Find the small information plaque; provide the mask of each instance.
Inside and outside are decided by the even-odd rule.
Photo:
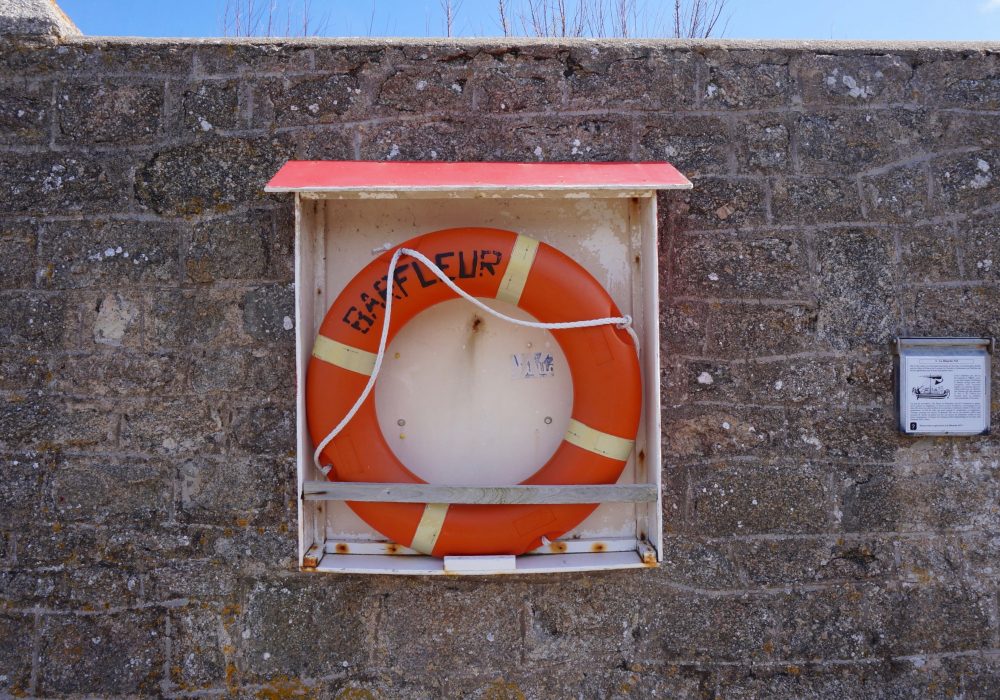
[[[993,347],[992,338],[898,338],[897,343],[898,360],[897,371],[897,399],[899,410],[900,429],[904,434],[921,435],[977,435],[990,433],[990,359]]]

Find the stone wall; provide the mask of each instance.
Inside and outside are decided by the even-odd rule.
[[[892,400],[892,340],[897,334],[1000,335],[1000,47],[652,42],[194,42],[16,38],[0,44],[0,695],[83,695],[402,697],[995,697],[999,694],[1000,448],[996,437],[915,440],[897,435]],[[457,160],[671,160],[695,181],[694,191],[661,198],[666,558],[658,570],[530,577],[424,579],[306,574],[296,572],[293,379],[292,198],[263,195],[261,187],[286,158]]]

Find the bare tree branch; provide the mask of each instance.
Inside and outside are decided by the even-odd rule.
[[[594,27],[591,17],[591,3],[579,0],[522,0],[516,15],[522,35],[538,37],[574,37],[587,36]],[[505,17],[509,10],[506,0],[501,0],[500,5]],[[506,31],[512,26],[508,23]],[[500,25],[504,25],[502,17]]]
[[[674,0],[670,19],[671,7],[661,0],[498,0],[498,11],[501,26],[505,36],[510,36],[517,30],[524,36],[547,37],[567,37],[588,36],[598,38],[611,37],[624,38],[666,36],[682,38],[707,38],[720,30],[724,33],[729,19],[724,17],[730,0]],[[518,21],[513,23],[509,19],[512,14]]]
[[[624,38],[668,36],[688,38],[705,38],[717,34],[724,34],[728,25],[728,0],[676,0],[669,4],[664,0],[497,0],[496,9],[499,24],[505,36]],[[312,36],[324,33],[330,16],[317,16],[315,0],[226,0],[222,20],[223,34],[227,36]],[[465,0],[437,0],[442,14],[444,35],[452,38],[456,33],[456,20]],[[372,36],[376,17],[376,0],[372,0],[371,15],[367,35]],[[334,0],[320,0],[329,6]]]
[[[505,37],[511,36],[511,32],[506,6],[506,0],[498,0],[498,12],[500,24]]]
[[[247,37],[301,36],[314,36],[324,32],[329,21],[329,12],[321,15],[315,11],[312,0],[226,0],[222,18],[222,31],[224,36]]]
[[[674,36],[680,38],[707,38],[713,35],[728,5],[728,0],[689,0],[683,3],[679,0],[675,0],[674,7]],[[721,33],[725,33],[725,27],[729,23],[727,18]]]
[[[442,11],[444,15],[445,34],[448,38],[453,36],[455,17],[460,10],[464,0],[439,0]]]

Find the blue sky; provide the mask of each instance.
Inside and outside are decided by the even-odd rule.
[[[729,38],[765,39],[1000,40],[1000,0],[729,0],[730,21],[725,36]],[[85,34],[163,37],[222,36],[222,17],[227,0],[57,0]],[[440,0],[306,0],[313,5],[313,15],[325,18],[325,36],[443,36],[443,21]],[[501,33],[495,10],[496,0],[465,0],[460,4],[454,34],[461,36],[493,36]],[[648,0],[647,7],[672,4],[662,0]],[[303,0],[278,0],[300,8]],[[519,0],[507,0],[515,6]]]

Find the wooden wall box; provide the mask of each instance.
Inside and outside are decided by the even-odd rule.
[[[598,570],[655,566],[662,558],[659,319],[656,191],[691,188],[689,181],[667,163],[403,163],[290,161],[269,182],[267,192],[295,194],[295,249],[299,566],[305,570],[371,574],[498,574]],[[391,344],[375,393],[380,425],[401,460],[433,450],[442,428],[428,429],[428,421],[448,413],[455,454],[435,455],[431,468],[417,473],[432,485],[362,485],[328,482],[312,463],[313,446],[305,422],[304,378],[315,337],[329,306],[350,279],[379,251],[429,231],[468,226],[501,228],[534,237],[570,255],[600,281],[624,313],[631,315],[642,346],[643,414],[635,448],[617,485],[575,493],[560,487],[489,488],[497,484],[517,484],[545,461],[565,431],[572,386],[543,330],[519,329],[492,318],[479,391],[469,397],[467,368],[449,369],[448,353],[462,342],[463,317],[474,307],[461,300],[440,304],[411,321]],[[601,505],[572,532],[523,556],[433,558],[388,541],[356,516],[343,501],[387,496],[431,503],[433,498],[482,502],[599,498]],[[534,355],[516,351],[532,346],[554,354],[554,368],[542,382],[511,382],[520,362]],[[436,406],[422,410],[400,384],[434,377]],[[531,412],[512,404],[518,394],[506,395],[509,387],[532,393]],[[488,443],[476,472],[469,470],[468,450]],[[488,399],[490,415],[502,416],[496,425],[484,426],[480,416]]]

